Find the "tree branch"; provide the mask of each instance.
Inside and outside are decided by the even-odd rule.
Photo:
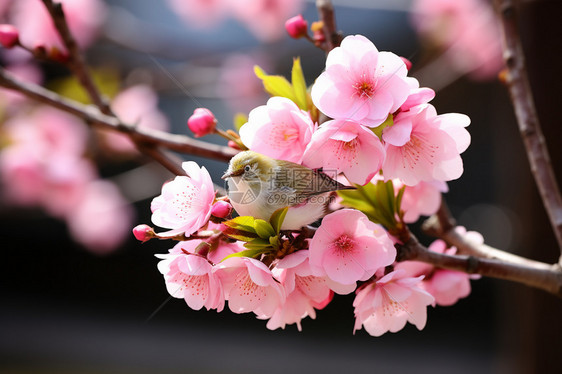
[[[545,141],[534,104],[532,92],[526,71],[525,60],[516,21],[515,7],[512,0],[495,0],[496,9],[500,17],[504,41],[504,57],[507,67],[504,77],[513,103],[521,135],[523,139],[533,174],[559,246],[562,253],[562,199]]]
[[[326,52],[330,51],[336,47],[339,46],[342,40],[342,35],[337,30],[336,26],[334,8],[331,0],[316,0],[316,6],[318,11],[319,17],[323,24],[323,32],[325,36],[326,40]]]
[[[137,127],[121,122],[118,118],[101,113],[97,108],[79,103],[61,96],[40,86],[30,83],[21,81],[0,67],[0,86],[19,92],[30,98],[52,106],[81,118],[88,123],[102,128],[125,133],[138,145],[156,145],[181,153],[190,154],[226,162],[239,152],[228,147],[213,144],[193,139],[183,135],[178,135],[152,129]]]
[[[562,298],[562,270],[559,264],[552,265],[536,262],[533,264],[517,264],[494,259],[463,255],[450,255],[434,252],[429,250],[418,242],[416,238],[412,235],[409,241],[402,245],[398,244],[396,246],[398,252],[397,257],[397,261],[406,261],[410,260],[428,263],[440,268],[459,271],[471,274],[479,274],[484,276],[514,281],[520,283],[549,292]]]
[[[68,26],[62,4],[51,0],[42,0],[50,15],[58,32],[66,47],[69,55],[67,65],[80,82],[88,94],[93,103],[101,110],[101,112],[108,115],[112,113],[110,108],[103,98],[92,78],[89,72],[83,56]]]

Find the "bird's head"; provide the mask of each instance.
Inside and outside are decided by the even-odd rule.
[[[245,179],[256,179],[258,178],[264,181],[268,179],[268,174],[271,173],[275,165],[275,160],[261,154],[251,151],[244,151],[233,157],[230,161],[228,169],[222,177],[224,179],[235,177],[241,177]]]

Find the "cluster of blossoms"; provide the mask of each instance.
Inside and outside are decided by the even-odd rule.
[[[222,310],[227,300],[229,309],[236,313],[254,312],[259,319],[268,319],[267,328],[274,329],[295,323],[301,329],[301,320],[327,305],[335,294],[346,294],[356,291],[355,308],[355,329],[365,328],[373,336],[401,330],[408,321],[420,329],[425,326],[428,305],[451,305],[470,292],[469,276],[463,273],[438,269],[429,265],[412,262],[396,263],[395,243],[401,241],[373,219],[374,215],[342,200],[331,205],[318,228],[282,232],[277,210],[268,222],[260,217],[241,216],[231,220],[227,199],[216,197],[210,176],[204,167],[200,168],[192,161],[182,164],[187,174],[165,184],[160,195],[152,202],[153,223],[170,231],[157,234],[145,224],[133,230],[138,239],[143,241],[155,237],[180,240],[168,254],[160,255],[159,267],[171,296],[185,299],[189,307]],[[391,188],[391,201],[400,201],[387,222],[409,223],[438,211],[441,193],[447,190],[446,182],[460,177],[463,171],[460,155],[469,145],[470,137],[465,128],[470,122],[467,116],[459,114],[438,115],[429,101],[435,96],[430,88],[420,88],[416,79],[407,76],[407,66],[403,59],[389,52],[379,52],[365,36],[347,36],[327,57],[326,70],[319,76],[308,94],[293,72],[293,85],[282,83],[287,96],[273,96],[266,104],[251,111],[247,121],[239,130],[239,141],[250,150],[274,159],[288,161],[313,169],[333,170],[347,183],[363,188],[380,183]],[[214,126],[212,113],[199,111],[192,118],[190,126],[199,136],[208,133]],[[431,251],[452,253],[457,251],[438,241],[430,246]],[[276,90],[259,69],[258,74],[269,92]],[[319,124],[320,113],[331,118]]]

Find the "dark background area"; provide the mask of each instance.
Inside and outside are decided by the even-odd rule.
[[[115,253],[100,258],[70,241],[64,225],[38,211],[16,209],[2,204],[0,214],[0,237],[2,249],[0,264],[0,373],[224,373],[340,372],[495,373],[561,373],[562,300],[518,284],[492,279],[473,281],[472,295],[453,306],[429,308],[427,325],[421,333],[411,324],[397,334],[388,333],[376,339],[362,330],[353,335],[353,295],[339,296],[313,320],[304,319],[302,333],[293,326],[271,332],[251,314],[236,315],[227,310],[220,313],[190,310],[181,299],[169,299],[154,253],[165,253],[172,243],[152,242],[142,245],[133,239]],[[533,181],[506,90],[499,82],[474,82],[462,77],[439,91],[433,102],[439,113],[458,112],[470,115],[472,144],[463,155],[465,172],[460,180],[449,183],[450,191],[445,197],[460,224],[482,233],[488,244],[542,261],[556,263],[559,253]],[[114,1],[110,3],[123,7],[154,27],[150,35],[164,37],[178,46],[171,56],[153,54],[170,72],[186,63],[203,64],[221,61],[227,52],[262,50],[274,63],[270,70],[287,74],[293,56],[301,55],[309,84],[322,71],[325,55],[304,42],[287,39],[262,47],[241,27],[230,21],[209,34],[186,29],[171,13],[154,2]],[[520,10],[522,34],[537,106],[556,171],[562,171],[560,104],[562,45],[561,3],[557,1],[524,2]],[[378,48],[413,58],[414,65],[422,57],[417,39],[404,12],[336,7],[338,27],[347,34],[365,34]],[[146,54],[128,51],[102,38],[88,56],[93,65],[111,64],[123,67],[123,73],[140,67],[159,72]],[[198,106],[158,74],[158,85],[171,87],[160,91],[161,107],[173,125],[173,132],[186,133],[185,119]],[[199,97],[200,102],[214,111],[221,122],[229,123],[232,113],[220,100]],[[150,223],[149,196],[135,204],[139,223]],[[226,164],[184,156],[208,167],[217,183]],[[106,166],[101,170],[110,177],[126,169],[130,165]],[[315,8],[307,2],[305,18],[316,19]],[[156,174],[158,186],[167,176]]]

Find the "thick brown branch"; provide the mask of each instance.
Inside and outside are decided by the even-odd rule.
[[[316,0],[316,6],[318,11],[319,17],[323,24],[323,32],[325,36],[326,40],[326,52],[330,51],[336,47],[339,46],[342,40],[342,35],[337,30],[336,26],[334,8],[331,0]]]
[[[77,43],[69,29],[66,19],[62,4],[51,0],[42,0],[50,15],[60,36],[63,41],[69,55],[67,65],[80,82],[88,94],[93,103],[105,114],[111,114],[111,110],[109,106],[104,100],[93,80],[89,72],[83,56],[79,48]]]
[[[30,98],[57,108],[77,116],[89,123],[102,128],[122,132],[130,136],[137,145],[155,145],[182,153],[195,155],[222,161],[228,161],[238,152],[234,149],[197,140],[181,135],[170,134],[166,132],[129,125],[112,116],[105,115],[93,106],[87,106],[61,96],[40,86],[18,80],[4,70],[0,68],[0,86],[17,91]]]
[[[540,124],[533,100],[533,97],[526,70],[525,59],[521,43],[516,20],[515,7],[512,0],[495,0],[497,10],[501,20],[504,42],[504,57],[507,67],[505,78],[514,107],[521,135],[523,139],[533,174],[557,240],[560,249],[562,252],[562,199]]]
[[[492,259],[509,262],[515,264],[521,264],[531,266],[542,264],[542,263],[506,252],[472,240],[468,237],[456,231],[456,224],[444,200],[442,200],[439,210],[432,216],[425,221],[422,226],[423,231],[428,235],[442,239],[450,246],[454,246],[458,249],[458,253],[483,258]]]
[[[543,290],[556,295],[562,298],[562,270],[558,264],[552,265],[537,262],[533,265],[509,263],[500,260],[461,255],[449,255],[437,253],[429,250],[418,242],[416,238],[412,236],[410,240],[403,245],[396,245],[398,252],[397,261],[404,261],[411,260],[425,262],[441,268],[460,271],[472,274],[479,274],[484,276],[514,281],[520,283]]]

